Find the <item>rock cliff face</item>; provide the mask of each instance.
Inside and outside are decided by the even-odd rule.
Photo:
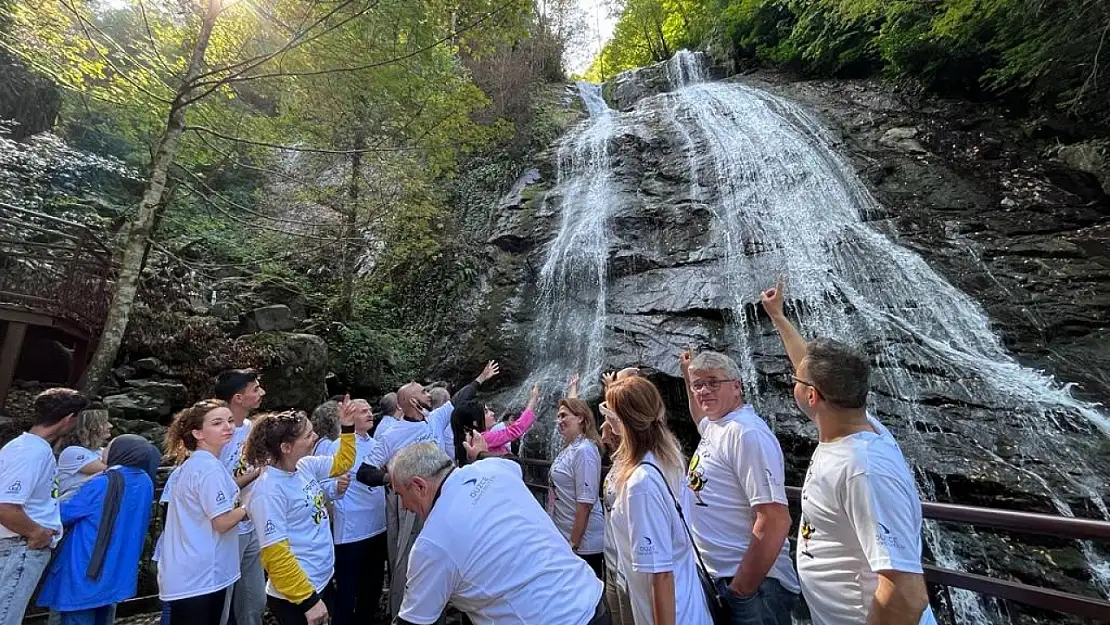
[[[501,357],[508,379],[551,382],[571,371],[535,374],[551,367],[565,346],[536,342],[541,327],[552,333],[552,307],[586,308],[600,296],[604,329],[597,347],[602,368],[638,365],[650,370],[675,410],[673,426],[687,442],[694,437],[684,411],[674,354],[684,346],[730,352],[741,362],[749,398],[774,427],[788,459],[788,482],[799,485],[815,444],[813,428],[791,403],[788,363],[777,337],[755,302],[779,271],[787,274],[803,330],[853,340],[872,356],[876,369],[872,409],[895,433],[918,473],[925,496],[942,501],[1104,518],[1110,490],[1110,448],[1104,415],[1058,389],[1069,382],[1082,400],[1110,399],[1110,203],[1096,177],[1038,153],[1036,133],[983,106],[902,97],[880,84],[860,81],[791,81],[766,73],[731,79],[736,89],[679,94],[690,68],[671,63],[620,76],[604,90],[615,110],[603,144],[608,164],[605,201],[599,202],[574,184],[566,145],[594,131],[598,112],[525,176],[499,206],[489,241],[492,268],[466,307],[468,324],[439,367],[445,377],[461,371],[456,355]],[[951,527],[929,529],[929,557],[943,564],[1097,596],[1110,592],[1106,551],[1094,546]],[[581,222],[583,202],[604,213],[604,241],[576,241],[607,250],[596,278],[578,280],[559,298],[551,299],[551,250],[567,253],[568,210]],[[939,598],[958,622],[1039,622],[1058,618],[957,595]],[[539,424],[525,448],[542,454],[549,429]],[[521,391],[506,391],[500,400],[519,403]],[[1055,383],[1017,364],[1054,374]]]

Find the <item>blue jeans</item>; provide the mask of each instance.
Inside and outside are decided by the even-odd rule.
[[[113,625],[115,614],[115,604],[106,606],[78,611],[60,613],[60,625]]]
[[[169,625],[170,621],[170,606],[169,602],[161,601],[161,605],[162,609],[161,616],[160,625]]]
[[[766,577],[754,595],[742,597],[733,592],[729,587],[731,580],[727,578],[717,579],[718,591],[728,598],[732,625],[792,625],[791,613],[800,595],[787,590],[777,579]]]
[[[25,539],[17,537],[0,539],[0,616],[0,625],[21,625],[28,605],[50,560],[51,549],[30,549]]]
[[[263,612],[266,604],[266,596],[265,591],[266,581],[260,558],[260,546],[255,531],[239,535],[239,545],[241,577],[235,584],[233,588],[231,608],[236,625],[261,625]]]

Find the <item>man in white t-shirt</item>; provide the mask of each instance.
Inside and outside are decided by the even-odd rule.
[[[30,429],[5,445],[0,451],[0,581],[0,625],[17,625],[22,622],[26,608],[50,559],[51,551],[61,538],[63,530],[57,496],[56,463],[51,444],[73,427],[76,414],[88,406],[88,399],[73,389],[55,388],[41,392],[34,401],[35,421]]]
[[[217,378],[213,396],[226,402],[231,411],[234,428],[233,438],[221,451],[219,460],[228,469],[240,491],[240,499],[246,502],[249,498],[250,486],[259,476],[261,470],[247,465],[244,454],[245,445],[250,432],[251,422],[248,418],[251,411],[258,409],[266,393],[260,384],[258,373],[253,370],[229,370],[222,372]],[[265,578],[261,560],[261,550],[252,521],[247,519],[239,523],[238,534],[241,576],[233,588],[231,612],[237,625],[260,625],[265,604]]]
[[[611,621],[603,599],[603,586],[586,562],[575,555],[523,482],[521,468],[516,462],[497,458],[483,459],[456,470],[452,461],[433,443],[412,445],[395,456],[389,467],[393,484],[400,496],[403,507],[426,520],[410,555],[403,605],[395,622],[399,625],[430,625],[439,619],[449,601],[478,625],[606,625]],[[487,531],[490,526],[500,528],[498,532]]]
[[[788,539],[791,521],[785,489],[785,463],[781,447],[765,421],[744,400],[739,370],[733,359],[717,352],[683,353],[680,365],[687,387],[690,412],[702,438],[689,464],[687,482],[696,499],[688,518],[695,542],[721,593],[728,597],[734,625],[791,625],[791,612],[800,591],[798,579],[790,561]]]
[[[794,369],[794,398],[799,408],[817,425],[819,441],[805,479],[796,559],[804,593],[814,625],[853,625],[864,622],[894,625],[935,625],[921,565],[922,509],[914,480],[893,436],[866,413],[870,368],[867,359],[846,345],[824,338],[807,343],[786,318],[783,309],[783,284],[762,293],[763,305],[780,335]]]

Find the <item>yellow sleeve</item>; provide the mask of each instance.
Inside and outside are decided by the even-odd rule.
[[[283,540],[262,549],[260,554],[263,567],[277,591],[292,603],[299,604],[315,594],[315,590],[304,571],[297,562],[289,546],[289,540]]]
[[[332,465],[329,475],[332,478],[341,476],[346,473],[353,467],[356,451],[355,438],[355,434],[351,433],[344,433],[340,435],[340,446],[333,458]]]

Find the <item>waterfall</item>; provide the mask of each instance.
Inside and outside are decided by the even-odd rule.
[[[673,134],[681,137],[692,169],[693,196],[707,202],[725,253],[720,271],[726,282],[723,292],[730,298],[732,351],[741,367],[747,396],[758,406],[763,396],[752,343],[758,335],[758,323],[748,310],[777,276],[784,276],[793,316],[808,336],[827,336],[865,347],[875,360],[873,390],[880,400],[901,405],[903,437],[917,437],[921,446],[929,445],[914,425],[913,407],[954,381],[968,401],[994,411],[1009,411],[1022,415],[1024,431],[1013,433],[1023,451],[1032,457],[1050,461],[1048,466],[1009,466],[1033,476],[1052,496],[1059,513],[1072,516],[1071,508],[1055,493],[1046,475],[1083,493],[1106,515],[1093,471],[1080,478],[1072,468],[1086,466],[1086,461],[1070,448],[1062,434],[1068,430],[1110,434],[1110,421],[1094,406],[1078,400],[1049,376],[1020,365],[1007,353],[980,306],[930,268],[922,259],[869,226],[864,218],[881,208],[847,161],[836,152],[834,138],[812,116],[793,103],[744,85],[705,82],[697,55],[684,51],[671,60],[668,73],[674,90],[665,96]],[[952,594],[959,623],[998,623],[1007,618],[971,592]],[[942,528],[930,522],[925,534],[934,558],[943,566],[960,569],[960,562]],[[1110,591],[1106,567],[1087,544],[1083,548],[1096,583]],[[931,481],[920,479],[926,499],[935,497]]]
[[[577,90],[591,117],[562,139],[557,149],[557,174],[555,186],[544,202],[557,201],[561,216],[559,231],[549,245],[545,262],[539,272],[535,307],[536,317],[529,341],[533,367],[529,377],[520,388],[520,397],[534,384],[540,384],[547,396],[564,390],[571,372],[582,375],[583,392],[593,390],[602,371],[602,350],[606,327],[606,296],[610,239],[609,217],[618,200],[610,164],[609,145],[617,127],[614,113],[603,100],[600,85],[580,81]],[[552,446],[559,446],[558,436],[551,436]]]

